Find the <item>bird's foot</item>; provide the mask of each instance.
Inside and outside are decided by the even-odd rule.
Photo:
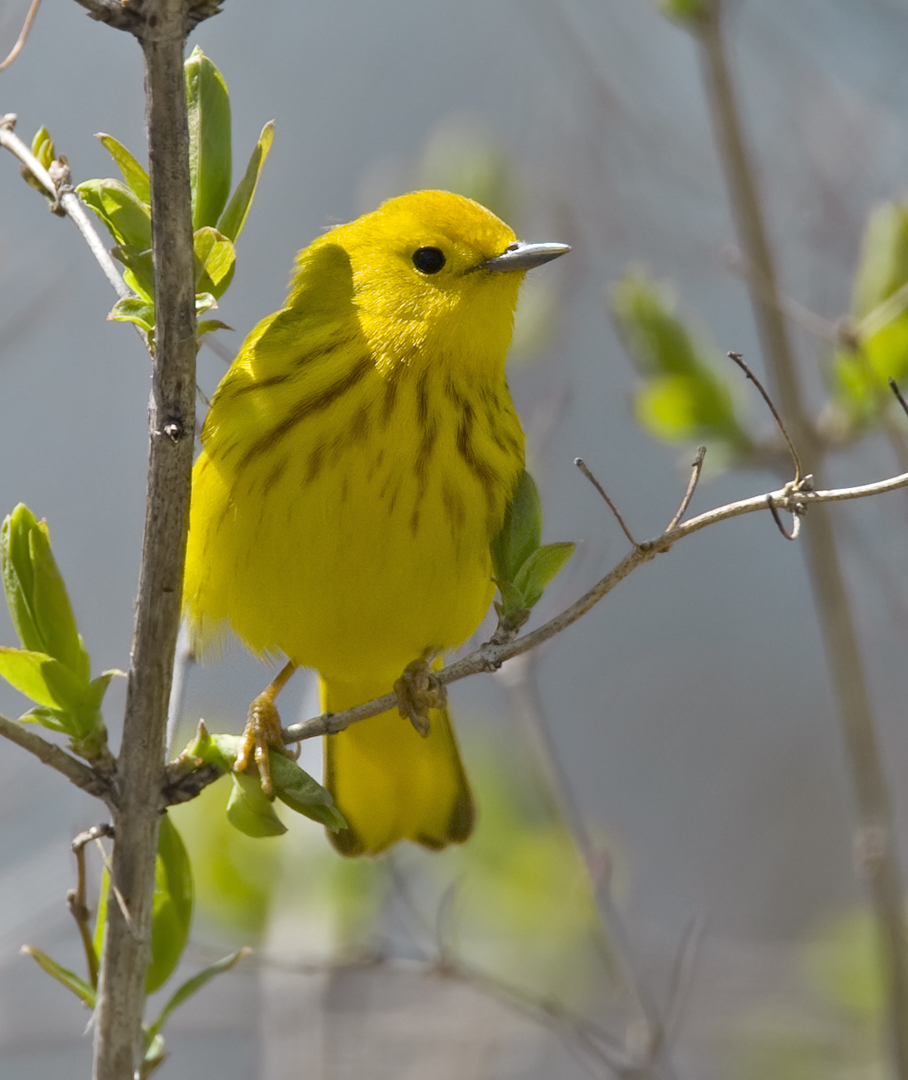
[[[440,683],[430,665],[436,651],[430,648],[419,658],[408,665],[393,687],[398,699],[398,709],[402,717],[408,719],[419,734],[424,737],[429,736],[430,727],[429,710],[445,708],[447,697],[445,685]]]
[[[253,700],[249,708],[247,719],[234,769],[238,772],[245,771],[253,759],[258,769],[264,794],[270,798],[274,797],[270,766],[269,753],[272,749],[296,760],[301,750],[297,744],[295,750],[289,749],[284,741],[279,713],[274,700],[294,668],[288,664],[275,681]]]

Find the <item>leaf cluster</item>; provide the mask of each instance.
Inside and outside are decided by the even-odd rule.
[[[240,749],[241,737],[227,734],[211,734],[200,721],[196,737],[182,753],[181,758],[201,765],[208,765],[230,774],[233,785],[226,812],[228,821],[243,834],[257,838],[281,835],[288,830],[276,814],[272,801],[263,793],[259,774],[233,771]],[[292,810],[332,830],[344,829],[346,825],[329,792],[287,755],[269,750],[272,784],[275,796]]]
[[[47,522],[38,520],[22,503],[0,525],[0,572],[12,621],[22,648],[0,647],[0,676],[34,703],[19,720],[33,722],[68,736],[73,752],[90,761],[99,761],[107,751],[107,736],[100,708],[111,678],[124,673],[111,669],[92,679],[90,659],[79,631],[63,579],[52,553]]]
[[[528,471],[523,470],[517,482],[501,529],[491,546],[492,564],[500,598],[495,604],[500,626],[507,633],[514,633],[526,622],[531,610],[541,598],[545,589],[563,568],[575,550],[577,544],[569,542],[542,544],[542,509],[537,486]]]
[[[188,58],[184,68],[189,126],[190,173],[195,262],[196,314],[200,316],[215,307],[232,280],[236,258],[235,244],[244,226],[273,137],[273,122],[266,123],[252,152],[245,173],[231,195],[232,154],[230,102],[227,86],[218,68],[197,46]],[[98,136],[120,170],[123,180],[109,178],[84,181],[75,190],[105,225],[116,245],[111,252],[124,266],[124,278],[136,296],[118,301],[109,317],[114,320],[134,323],[153,338],[154,327],[154,278],[151,231],[151,199],[148,173],[131,152],[112,136],[103,133]],[[199,319],[198,336],[226,326],[218,319]]]

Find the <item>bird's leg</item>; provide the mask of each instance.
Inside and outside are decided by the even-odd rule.
[[[289,661],[268,687],[252,701],[248,711],[248,716],[238,756],[234,768],[240,773],[247,768],[252,754],[260,774],[262,790],[270,798],[274,797],[270,771],[269,750],[273,749],[290,757],[298,757],[299,747],[294,752],[288,749],[283,739],[280,717],[274,701],[277,695],[292,675],[297,666]]]
[[[401,676],[394,684],[393,688],[398,698],[398,709],[402,717],[409,719],[416,731],[423,737],[428,737],[430,728],[429,710],[445,708],[447,698],[445,686],[437,682],[431,664],[437,652],[435,648],[428,648],[421,657],[408,664]]]

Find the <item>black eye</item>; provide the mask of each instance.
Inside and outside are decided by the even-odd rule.
[[[442,251],[435,247],[421,247],[414,252],[412,259],[414,266],[421,272],[427,274],[434,274],[439,272],[445,264],[446,260]]]

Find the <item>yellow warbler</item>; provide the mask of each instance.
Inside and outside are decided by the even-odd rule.
[[[229,627],[257,654],[284,654],[290,663],[250,711],[246,746],[257,743],[256,761],[268,762],[261,743],[280,741],[272,700],[296,665],[318,669],[324,710],[336,711],[389,692],[409,663],[461,645],[481,622],[494,593],[489,549],[523,467],[524,438],[503,373],[518,292],[525,271],[569,250],[562,244],[520,244],[506,225],[473,200],[437,190],[398,196],[351,224],[335,227],[300,252],[287,303],[253,329],[213,397],[194,474],[183,602],[194,642],[202,650]],[[404,837],[435,849],[467,838],[473,826],[473,802],[446,710],[434,708],[425,738],[396,710],[355,724],[326,740],[326,783],[350,827],[331,838],[343,854],[376,853]]]

